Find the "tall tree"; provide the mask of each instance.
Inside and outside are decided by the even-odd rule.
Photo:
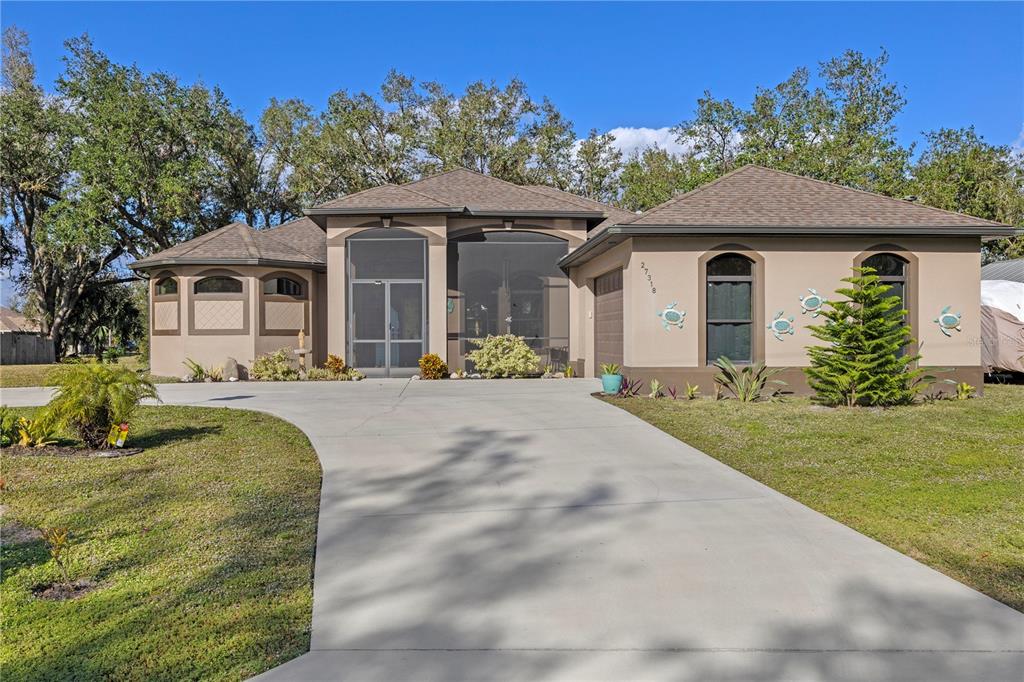
[[[83,208],[111,227],[129,254],[139,257],[228,223],[239,208],[219,201],[215,189],[223,177],[223,156],[240,153],[230,146],[238,140],[230,133],[246,127],[220,91],[199,85],[183,86],[174,77],[160,72],[145,74],[136,67],[115,64],[95,48],[87,37],[68,40],[64,71],[57,83],[58,93],[73,112],[75,142],[72,154],[76,193]]]
[[[35,81],[36,74],[30,55],[27,35],[14,26],[4,30],[2,85],[0,92],[0,205],[6,218],[5,231],[8,225],[20,243],[21,270],[18,285],[33,308],[43,333],[53,340],[58,353],[62,352],[68,322],[87,286],[123,254],[125,249],[104,227],[101,216],[80,204],[73,189],[75,178],[72,163],[74,141],[73,111],[64,100],[46,95]],[[5,261],[13,260],[13,250],[5,255]]]
[[[664,149],[654,146],[634,153],[624,166],[620,177],[622,191],[619,203],[628,210],[639,211],[647,210],[670,199],[675,194],[689,191],[713,178],[715,173],[707,169],[694,155],[677,156]]]
[[[922,203],[942,209],[959,212],[1024,228],[1024,159],[1008,147],[989,144],[971,127],[959,129],[941,129],[925,134],[927,145],[913,169],[912,191]],[[1024,257],[1024,238],[1017,236],[988,243],[984,246],[983,254],[987,260]]]
[[[622,153],[615,145],[615,137],[608,133],[600,134],[593,128],[586,139],[580,141],[572,164],[573,172],[572,190],[582,196],[602,202],[609,203],[617,199],[620,192],[619,174],[622,166]]]

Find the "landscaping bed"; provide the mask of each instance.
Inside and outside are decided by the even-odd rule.
[[[684,400],[607,397],[602,398],[738,470],[823,513],[1023,612],[1024,606],[1024,386],[987,385],[983,397],[964,401],[945,400],[885,409],[844,408],[818,409],[807,399],[788,398],[777,402],[742,403],[732,400]]]
[[[4,606],[0,662],[5,678],[41,680],[90,679],[245,679],[308,651],[312,603],[312,577],[321,471],[314,451],[298,428],[265,414],[231,409],[157,406],[137,409],[127,447],[143,448],[139,455],[121,458],[10,456],[3,451],[2,533],[0,596]],[[67,527],[70,538],[70,586],[64,585],[37,528]],[[27,417],[35,411],[17,410]]]

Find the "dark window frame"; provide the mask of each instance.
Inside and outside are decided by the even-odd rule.
[[[712,327],[730,325],[747,325],[751,327],[749,350],[746,358],[742,359],[728,358],[738,365],[754,363],[755,354],[754,350],[755,340],[753,329],[755,321],[755,301],[754,290],[755,278],[754,274],[755,262],[751,259],[741,254],[731,252],[727,252],[716,255],[704,265],[705,273],[710,273],[714,262],[729,258],[739,258],[747,263],[749,275],[716,275],[706,274],[706,296],[705,343],[705,362],[711,364],[724,354],[715,353],[714,360],[710,360],[712,354],[710,345],[711,334],[709,333]],[[749,313],[746,318],[712,318],[710,310],[710,297],[713,283],[748,284]]]

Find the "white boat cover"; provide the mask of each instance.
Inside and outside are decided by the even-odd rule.
[[[1020,372],[1024,373],[1024,283],[1001,280],[982,280],[981,285],[981,313],[982,365],[987,373],[994,370]]]

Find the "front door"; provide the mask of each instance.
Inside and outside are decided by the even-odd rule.
[[[423,281],[389,280],[376,280],[371,282],[358,281],[351,284],[351,364],[369,376],[411,376],[417,372],[419,359],[424,351],[425,306]]]

